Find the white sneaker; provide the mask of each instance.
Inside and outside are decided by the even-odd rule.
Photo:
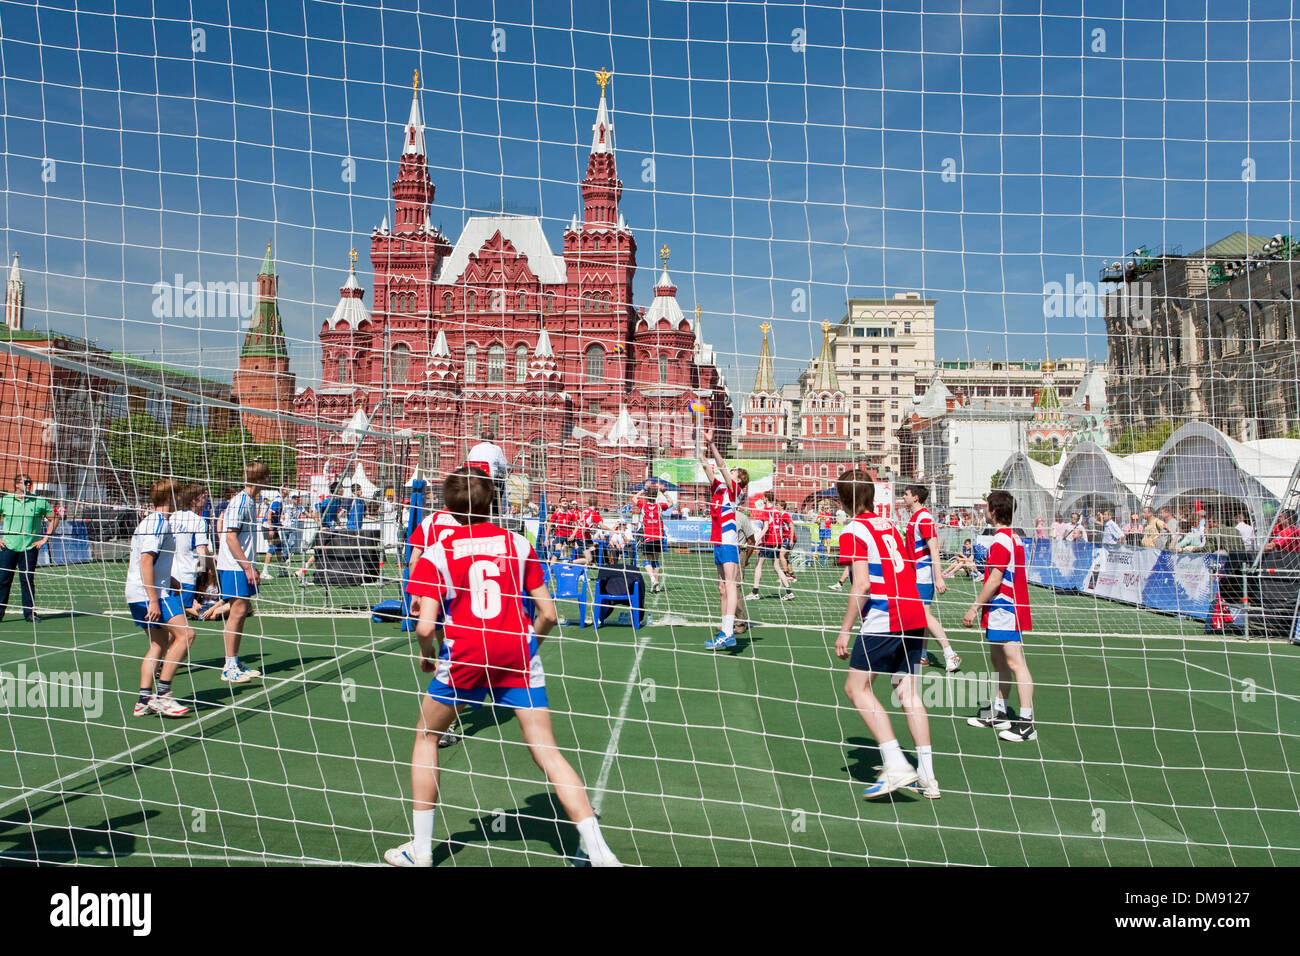
[[[414,841],[410,841],[400,846],[386,851],[384,855],[385,862],[396,867],[432,867],[432,856],[419,856],[414,853]]]
[[[190,708],[183,705],[174,699],[170,691],[163,695],[155,695],[149,702],[148,707],[150,711],[164,717],[182,717],[190,715]]]
[[[842,586],[838,581],[828,587],[828,590],[833,591],[842,591]]]
[[[257,676],[242,668],[234,666],[224,668],[221,674],[221,680],[230,683],[245,683]]]
[[[863,792],[863,796],[869,799],[879,798],[900,789],[907,787],[918,780],[918,775],[915,769],[909,765],[906,769],[891,770],[887,768],[881,772],[877,781],[866,788]]]
[[[936,779],[925,780],[918,777],[918,780],[909,786],[910,790],[923,796],[930,799],[938,799],[942,796]]]
[[[150,703],[137,700],[134,706],[133,716],[138,717],[144,716],[151,713]]]
[[[260,573],[261,578],[271,579],[277,577],[277,576],[273,569],[268,567],[263,569]]]
[[[947,673],[954,673],[960,668],[961,662],[961,657],[954,652],[945,654],[945,668]]]
[[[611,853],[599,862],[593,861],[589,864],[593,867],[623,867],[623,864]]]
[[[253,679],[262,677],[262,673],[259,669],[246,667],[240,664],[239,669],[243,674],[247,675],[245,679]]]

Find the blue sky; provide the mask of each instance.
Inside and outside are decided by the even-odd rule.
[[[1177,2],[1161,16],[1122,2],[1018,2],[868,2],[846,5],[649,2],[299,3],[196,0],[170,20],[159,3],[76,3],[0,3],[4,248],[20,251],[28,280],[29,323],[89,335],[102,343],[219,370],[237,345],[238,323],[222,317],[155,319],[149,287],[180,272],[190,282],[252,281],[269,237],[275,239],[283,313],[300,375],[311,375],[316,330],[336,301],[351,245],[362,251],[362,283],[370,290],[367,235],[386,214],[414,67],[424,74],[428,150],[437,191],[433,218],[453,240],[467,215],[501,210],[539,214],[554,248],[576,209],[598,92],[591,71],[608,65],[616,74],[611,93],[625,216],[641,247],[636,302],[649,304],[659,245],[668,243],[682,307],[704,306],[706,329],[734,389],[749,387],[763,319],[774,322],[780,377],[789,381],[820,343],[819,321],[842,317],[845,298],[917,289],[939,300],[937,350],[941,358],[1023,357],[1106,354],[1101,320],[1043,319],[1043,284],[1085,279],[1138,245],[1190,252],[1233,231],[1293,233],[1296,216],[1292,47],[1298,34],[1287,2]],[[194,53],[191,30],[202,29],[205,50]],[[341,175],[347,157],[355,160],[355,181]],[[793,310],[802,288],[807,311]]]

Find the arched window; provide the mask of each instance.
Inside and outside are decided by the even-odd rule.
[[[827,420],[827,434],[835,434],[836,430],[836,425],[835,420],[836,419],[832,418]]]
[[[465,381],[470,382],[475,381],[477,376],[477,348],[473,345],[467,345],[465,348]]]
[[[669,364],[666,356],[660,356],[658,359],[658,370],[659,380],[660,384],[668,382],[668,376]]]
[[[499,424],[500,418],[499,413],[494,412],[490,414],[489,420],[491,433],[499,438]]]
[[[543,438],[535,435],[529,442],[528,459],[528,477],[531,484],[543,484],[546,476],[546,457],[545,444]]]
[[[580,468],[580,484],[579,493],[583,495],[594,494],[597,489],[597,473],[595,460],[591,458],[582,458]]]
[[[605,376],[605,349],[599,344],[593,344],[587,349],[585,360],[586,381],[590,383],[603,381]]]
[[[517,382],[521,383],[525,382],[527,375],[527,348],[523,345],[518,345],[515,350],[515,377]]]
[[[351,371],[351,360],[345,355],[341,355],[338,360],[338,382],[345,384],[351,383],[352,378]]]
[[[410,350],[408,346],[402,343],[398,343],[392,349],[390,360],[390,372],[392,384],[404,384],[408,382],[410,371]]]
[[[494,345],[489,348],[487,363],[487,384],[505,384],[505,348],[500,345]]]
[[[547,292],[545,298],[545,311],[551,314],[554,310],[554,293]]]
[[[526,311],[526,295],[522,292],[518,292],[516,300],[516,311],[521,313]]]
[[[446,292],[443,296],[443,309],[444,313],[449,314],[453,311],[454,305],[454,298],[452,292]]]
[[[627,473],[620,471],[615,473],[613,485],[615,501],[620,502],[625,501],[629,498],[630,483],[630,479]]]
[[[475,312],[478,308],[476,292],[470,290],[466,296],[466,311],[471,312]]]
[[[586,313],[591,311],[591,294],[587,292],[583,292],[581,298],[581,312]]]

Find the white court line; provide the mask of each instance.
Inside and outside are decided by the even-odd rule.
[[[273,684],[264,684],[262,689],[246,697],[238,697],[233,704],[215,709],[178,729],[200,728],[206,721],[219,716],[229,716],[231,709],[269,695],[284,686],[302,681],[315,671],[340,664],[343,659],[353,654],[372,650],[380,644],[397,638],[389,636],[360,647],[352,648],[335,657],[321,662],[294,676],[281,679]],[[116,764],[141,750],[155,746],[164,741],[167,735],[153,737],[108,758],[96,761],[40,787],[36,787],[0,804],[0,813],[17,804],[26,802],[34,794],[57,792],[66,783],[109,764]]]
[[[625,692],[619,708],[594,789],[592,802],[593,810],[599,815],[611,771],[618,752],[619,741],[633,694],[637,686],[636,680],[644,652],[650,640],[650,633],[643,627],[637,643],[633,666],[628,677]]]
[[[140,851],[129,854],[120,854],[107,850],[21,850],[0,852],[0,859],[37,859],[56,857],[67,857],[112,859],[125,858],[139,859],[146,858],[229,862],[275,863],[307,865],[383,866],[381,863],[324,859],[309,857],[292,857],[281,854],[268,853],[259,855],[246,853],[232,854],[204,853],[164,853]],[[144,836],[128,834],[139,839],[148,839]]]

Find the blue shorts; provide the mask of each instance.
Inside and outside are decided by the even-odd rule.
[[[934,591],[934,587],[933,583],[918,583],[916,585],[919,596],[927,607],[932,601]]]
[[[231,600],[237,598],[250,599],[256,595],[257,590],[248,579],[245,573],[241,570],[234,571],[220,570],[218,574],[222,600]]]
[[[147,622],[148,602],[131,602],[129,606],[133,620],[138,627],[147,630],[154,627],[161,627],[178,615],[184,617],[184,608],[178,595],[167,594],[159,599],[161,618],[158,622]]]
[[[832,529],[819,529],[819,542],[825,542],[830,540],[832,536]]]
[[[484,686],[466,689],[457,689],[435,678],[428,686],[428,694],[435,700],[453,707],[469,704],[475,706],[482,706],[490,689],[495,705],[515,709],[549,708],[549,703],[545,687],[535,687],[491,688]]]
[[[1016,630],[990,630],[985,631],[986,640],[992,643],[1022,643],[1022,633]]]
[[[850,660],[850,668],[857,670],[888,674],[901,673],[919,674],[924,647],[924,628],[900,634],[896,633],[877,633],[860,635],[855,642]]]
[[[181,588],[180,597],[183,609],[190,609],[198,598],[198,594],[195,584],[191,583],[189,584],[183,584]]]
[[[733,544],[717,544],[713,546],[714,551],[715,565],[721,566],[727,563],[739,564],[739,555],[738,546]]]
[[[765,546],[758,549],[759,556],[765,558],[770,558],[775,560],[778,556],[778,549],[774,546]]]

